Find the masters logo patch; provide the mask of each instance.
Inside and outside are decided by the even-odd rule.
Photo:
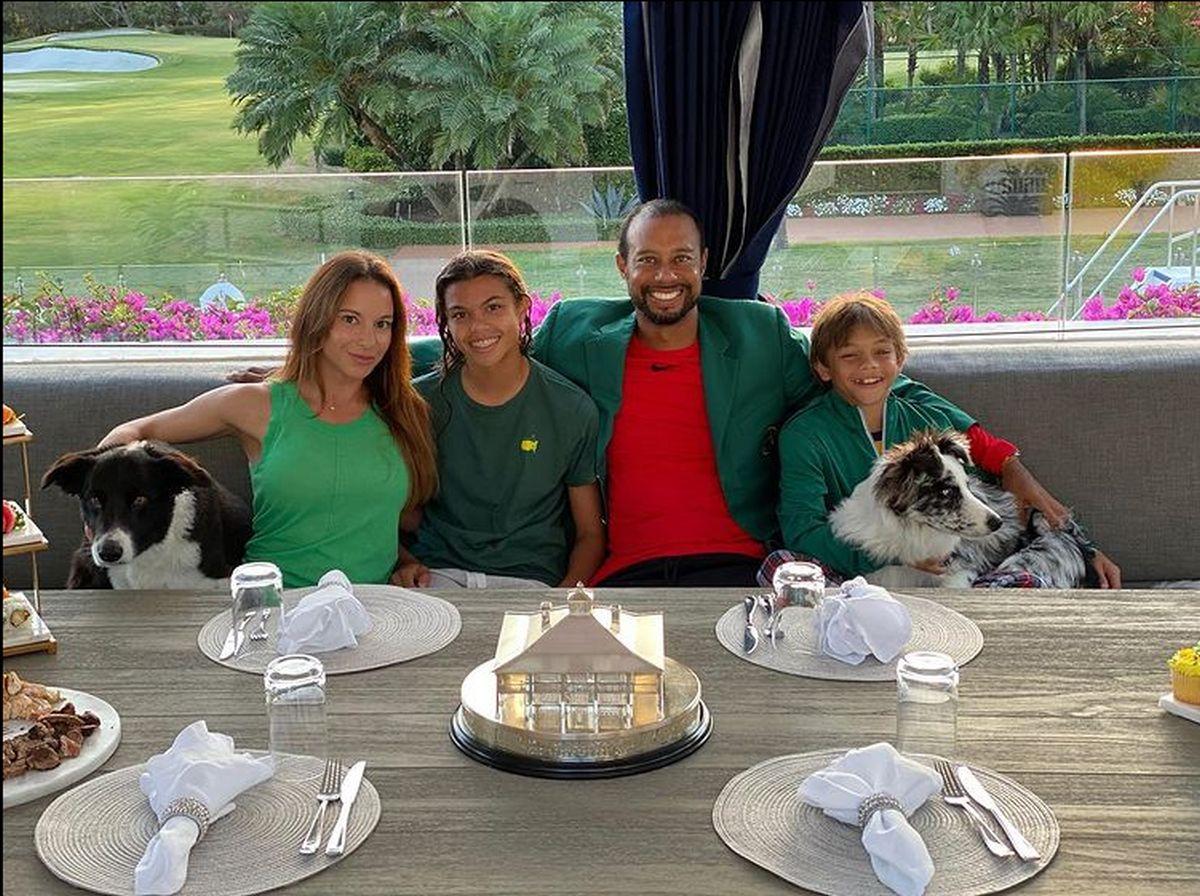
[[[527,438],[520,441],[520,451],[525,452],[534,453],[538,450],[539,442],[536,438]]]

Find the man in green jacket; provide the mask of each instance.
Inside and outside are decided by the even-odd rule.
[[[621,230],[616,263],[628,289],[629,300],[577,299],[557,303],[535,334],[534,356],[587,390],[600,410],[598,449],[605,478],[609,528],[609,555],[592,582],[607,585],[750,586],[767,549],[778,541],[778,464],[776,443],[781,422],[819,392],[809,367],[807,339],[791,327],[781,309],[765,303],[701,297],[700,288],[706,260],[699,221],[689,208],[672,200],[652,200],[635,209]],[[974,421],[920,384],[900,378],[895,391],[913,403],[931,407],[965,430]]]

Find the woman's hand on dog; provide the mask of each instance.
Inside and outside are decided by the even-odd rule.
[[[128,423],[115,426],[97,445],[97,448],[106,448],[118,445],[128,444],[141,438],[139,431]]]
[[[1014,454],[1003,465],[1001,479],[1001,484],[1004,489],[1013,495],[1016,500],[1022,524],[1028,522],[1029,512],[1033,509],[1040,511],[1050,525],[1056,529],[1061,528],[1070,517],[1070,510],[1046,490],[1020,461]]]
[[[1119,566],[1102,552],[1097,550],[1094,555],[1091,562],[1097,574],[1099,587],[1103,589],[1121,589],[1121,572]]]

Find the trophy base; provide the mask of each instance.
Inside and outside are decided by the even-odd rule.
[[[701,747],[711,734],[712,720],[706,705],[700,701],[697,726],[679,741],[649,752],[618,759],[604,760],[573,759],[558,761],[506,752],[476,739],[464,721],[464,711],[461,705],[452,718],[450,726],[450,738],[457,748],[473,760],[500,770],[533,777],[560,779],[601,779],[632,775],[661,768],[686,757]]]
[[[609,778],[640,773],[668,765],[693,753],[708,739],[712,729],[711,715],[700,697],[700,682],[692,670],[668,658],[664,676],[662,717],[621,729],[588,732],[545,730],[497,717],[495,676],[492,661],[479,666],[463,681],[462,703],[451,720],[450,737],[458,749],[476,761],[505,771],[532,776],[565,779]]]

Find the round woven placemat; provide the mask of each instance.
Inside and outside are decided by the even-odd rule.
[[[344,856],[299,855],[298,848],[317,807],[316,791],[323,760],[307,756],[303,761],[314,766],[314,781],[296,785],[272,778],[237,797],[235,811],[213,823],[205,837],[190,852],[187,880],[179,894],[246,896],[282,887],[321,872],[357,849],[375,828],[381,813],[380,795],[365,778],[351,812]],[[136,866],[159,825],[137,783],[144,764],[95,778],[55,799],[41,816],[35,828],[35,845],[39,859],[57,877],[78,888],[105,894],[132,894]],[[326,812],[325,836],[333,829],[334,812]]]
[[[410,660],[436,652],[449,644],[458,636],[462,620],[455,606],[438,597],[388,585],[354,585],[354,592],[367,611],[373,623],[373,629],[359,639],[356,647],[317,654],[327,675],[345,674],[378,668]],[[262,674],[270,660],[276,656],[277,633],[273,624],[268,624],[269,638],[259,641],[246,640],[239,655],[224,660],[218,659],[230,629],[231,613],[224,611],[211,618],[198,634],[198,646],[205,656],[221,665],[243,672]],[[293,606],[296,600],[316,589],[306,588],[286,591],[286,605]],[[255,623],[251,621],[247,633]]]
[[[784,636],[773,645],[764,637],[753,653],[747,655],[742,648],[745,625],[745,608],[740,603],[724,613],[717,623],[716,632],[719,641],[730,652],[751,663],[773,670],[809,678],[849,681],[876,681],[893,680],[895,676],[895,660],[884,665],[871,655],[857,665],[842,662],[820,653],[813,625],[815,610],[792,606],[783,613],[781,630]],[[901,654],[918,650],[942,652],[949,655],[961,666],[977,656],[983,647],[983,634],[971,620],[954,610],[927,599],[897,594],[895,598],[909,608],[913,625],[912,636]],[[761,630],[762,612],[756,612],[755,619]]]
[[[895,896],[876,878],[856,827],[838,822],[799,800],[798,787],[804,778],[840,757],[845,751],[833,750],[772,758],[741,773],[728,782],[713,805],[713,824],[719,836],[735,853],[796,885],[829,896]],[[946,804],[937,795],[911,815],[909,822],[922,837],[936,869],[924,896],[976,896],[1005,890],[1041,872],[1056,855],[1061,831],[1052,810],[1034,794],[1010,779],[988,769],[972,766],[977,776],[1042,857],[1026,863],[1016,857],[996,858],[987,851],[962,809]],[[934,757],[909,754],[913,758],[931,765]]]

